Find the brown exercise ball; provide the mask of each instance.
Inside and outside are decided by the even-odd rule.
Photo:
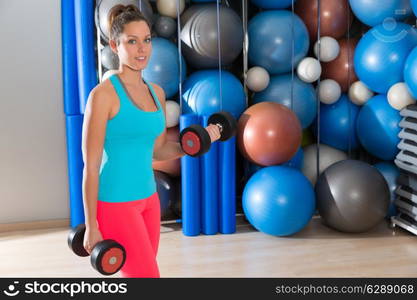
[[[353,61],[354,53],[357,43],[356,39],[343,39],[338,41],[340,46],[340,51],[338,56],[335,60],[328,62],[322,62],[322,70],[321,79],[332,79],[338,82],[341,87],[342,92],[347,92],[349,88],[352,83],[358,80],[354,68]]]
[[[177,177],[181,174],[181,169],[180,158],[176,159],[163,161],[153,161],[152,165],[154,170],[161,171],[166,173],[173,177]],[[170,141],[175,142],[179,142],[179,128],[177,125],[176,127],[172,127],[167,129],[167,140]]]
[[[237,138],[240,151],[247,159],[258,165],[265,166],[277,165],[285,162],[291,159],[297,151],[301,143],[302,131],[301,125],[297,117],[292,110],[281,104],[270,102],[262,102],[251,106],[240,116],[238,123],[238,133]]]
[[[350,7],[347,0],[320,0],[320,36],[330,36],[336,39],[342,38],[351,24],[353,19],[353,13],[350,11]],[[317,41],[318,21],[318,1],[314,0],[297,0],[295,3],[295,12],[303,21],[306,25],[310,36],[310,41]]]

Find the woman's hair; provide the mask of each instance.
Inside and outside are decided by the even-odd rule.
[[[150,24],[140,11],[135,5],[126,5],[118,4],[113,7],[110,11],[108,17],[109,27],[109,31],[110,39],[112,39],[119,43],[119,38],[124,29],[124,25],[134,21],[143,21],[147,24],[149,28],[151,28]]]

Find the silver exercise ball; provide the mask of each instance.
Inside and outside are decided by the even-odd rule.
[[[95,11],[95,23],[97,28],[99,28],[102,37],[107,43],[109,40],[109,32],[108,19],[108,15],[112,7],[119,4],[126,5],[134,5],[139,8],[141,12],[151,25],[153,22],[153,12],[152,7],[148,1],[149,0],[98,0]]]
[[[181,28],[180,36],[182,43],[182,51],[187,63],[196,68],[214,68],[218,67],[219,41],[220,45],[221,65],[224,66],[231,64],[239,55],[243,47],[243,36],[242,21],[238,14],[232,9],[221,5],[219,12],[220,26],[217,26],[217,9],[216,4],[202,4],[200,5],[191,5],[181,16]],[[218,29],[220,29],[220,38],[218,35]]]
[[[317,206],[318,210],[326,225],[342,232],[357,233],[368,231],[382,221],[387,214],[390,202],[390,191],[387,183],[382,174],[374,167],[362,161],[354,160],[345,160],[334,164],[325,170],[320,176],[315,187],[316,191]]]

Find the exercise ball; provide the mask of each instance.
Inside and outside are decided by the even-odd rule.
[[[374,165],[375,168],[378,169],[385,179],[388,185],[390,192],[390,203],[387,215],[386,217],[389,217],[397,215],[397,211],[396,206],[394,203],[396,196],[395,191],[398,185],[397,182],[397,178],[399,177],[400,173],[399,169],[396,166],[396,165],[391,162],[381,162]]]
[[[221,65],[225,66],[229,65],[238,57],[242,50],[243,46],[243,34],[242,21],[239,15],[232,9],[224,6],[220,6],[219,21],[220,25],[218,28],[217,8],[216,4],[205,4],[192,6],[185,10],[181,18],[181,28],[180,36],[182,43],[182,52],[188,64],[197,69],[218,67],[219,63],[219,46],[220,48]],[[220,28],[220,37],[218,30]]]
[[[160,203],[161,215],[161,219],[164,219],[169,215],[170,211],[171,203],[176,196],[175,193],[173,185],[173,181],[170,177],[169,175],[159,171],[154,171],[154,174],[157,187],[157,192],[159,197]]]
[[[282,104],[291,109],[297,116],[303,129],[311,125],[316,116],[317,110],[317,99],[316,92],[312,84],[304,82],[298,78],[298,76],[290,74],[283,74],[285,75],[272,76],[267,88],[261,92],[253,94],[252,102],[256,104],[257,103],[268,101]]]
[[[408,24],[397,22],[390,22],[378,25],[369,30],[358,42],[354,55],[354,68],[359,80],[363,82],[366,86],[375,92],[382,93],[387,93],[389,88],[395,83],[403,81],[403,73],[407,57],[413,48],[416,46],[417,36],[416,30]]]
[[[153,24],[153,12],[152,7],[148,1],[149,0],[139,0],[141,1],[133,0],[98,0],[95,10],[95,23],[100,32],[101,37],[108,43],[109,39],[109,31],[108,16],[110,11],[113,6],[120,4],[125,5],[133,5],[139,8],[141,12],[150,24]]]
[[[352,14],[348,12],[350,9],[347,0],[320,0],[320,36],[330,36],[336,39],[343,37],[346,33],[348,28],[351,24],[353,19]],[[318,1],[306,0],[297,0],[295,7],[295,12],[303,21],[305,23],[308,30],[311,41],[317,41],[318,23]]]
[[[319,61],[318,60],[311,57],[306,57],[301,60],[297,67],[297,74],[300,79],[305,82],[310,83],[314,82],[319,79],[322,71],[321,65]]]
[[[332,79],[325,79],[319,83],[317,87],[319,100],[323,103],[326,104],[332,104],[334,103],[340,98],[341,94],[341,88],[337,81],[336,81]]]
[[[119,59],[117,54],[113,52],[111,48],[107,44],[101,51],[101,62],[104,67],[109,70],[114,69],[118,69],[119,67]]]
[[[382,160],[394,160],[398,152],[397,146],[400,141],[398,135],[400,131],[400,127],[398,125],[401,120],[400,113],[389,105],[386,95],[376,95],[367,102],[360,110],[358,116],[356,129],[359,140],[363,147],[371,154]]]
[[[175,196],[172,202],[171,200],[171,210],[175,217],[180,218],[182,217],[182,206],[181,187],[181,177],[176,177],[178,178],[173,178],[176,198]]]
[[[374,93],[361,81],[356,81],[350,86],[348,96],[349,94],[349,99],[355,104],[361,106],[359,105],[364,105],[368,100],[374,96]]]
[[[351,233],[358,233],[368,231],[382,221],[387,214],[390,198],[390,192],[387,184],[384,178],[378,170],[370,165],[364,162],[356,160],[343,160],[332,165],[323,172],[318,179],[315,189],[316,189],[317,208],[326,225],[339,231]]]
[[[242,198],[242,202],[244,213],[248,221],[258,230],[264,233],[276,236],[287,236],[295,234],[304,228],[310,222],[315,210],[315,197],[313,189],[310,183],[301,172],[293,168],[281,166],[273,166],[263,168],[257,172],[249,179],[244,188]]]
[[[157,37],[152,39],[152,53],[147,66],[142,72],[142,75],[145,80],[155,83],[162,87],[165,93],[167,98],[171,98],[177,94],[179,87],[180,80],[179,76],[180,70],[180,66],[182,69],[182,75],[181,82],[185,80],[186,74],[186,65],[183,57],[181,56],[181,67],[179,61],[179,52],[177,46],[173,43],[166,39]]]
[[[304,24],[298,16],[286,10],[272,10],[259,13],[252,18],[248,25],[249,47],[248,54],[249,64],[256,66],[260,66],[264,68],[272,75],[284,73],[291,71],[301,60],[307,54],[309,47],[308,33]]]
[[[332,37],[328,36],[322,36],[314,45],[314,53],[317,58],[321,61],[324,62],[328,62],[334,60],[338,56],[340,51],[340,47],[338,41]],[[319,43],[320,41],[320,45],[319,47]]]
[[[260,8],[267,9],[283,9],[291,6],[293,2],[297,1],[295,0],[282,0],[278,1],[274,0],[251,0],[251,2],[255,5]]]
[[[338,41],[340,48],[339,55],[335,59],[330,62],[322,62],[322,73],[321,78],[326,79],[332,79],[338,82],[341,88],[342,92],[347,92],[349,88],[352,83],[358,80],[353,66],[353,59],[357,40],[353,39],[342,39]]]
[[[241,116],[238,121],[237,141],[240,151],[247,160],[262,166],[268,166],[280,164],[288,161],[295,155],[301,143],[301,126],[295,114],[285,106],[274,102],[263,102],[250,106]]]
[[[359,111],[359,107],[352,103],[345,94],[342,94],[338,101],[330,105],[320,103],[320,142],[338,149],[344,151],[357,148],[358,144],[355,127],[357,116]],[[315,124],[315,131],[317,134],[317,121]]]
[[[417,0],[410,0],[411,2],[411,7],[413,12],[416,17],[417,15]]]
[[[355,16],[362,22],[369,26],[375,26],[384,22],[388,18],[400,21],[405,19],[412,14],[411,13],[410,0],[349,0],[350,6]]]
[[[115,74],[118,73],[118,70],[107,70],[102,76],[101,82],[103,82],[109,78],[110,76]]]
[[[176,177],[180,176],[181,172],[181,165],[180,158],[176,158],[178,159],[174,159],[161,161],[152,160],[152,166],[154,170],[161,171],[167,174],[172,177]],[[171,142],[179,142],[179,129],[177,125],[176,127],[172,127],[167,129],[166,133],[167,137],[167,140]]]
[[[259,92],[263,90],[269,85],[270,79],[269,73],[264,69],[265,68],[255,66],[255,67],[250,68],[247,73],[247,85],[248,89],[255,92]]]
[[[168,0],[157,0],[156,4],[157,8],[158,11],[160,15],[173,18],[177,18],[177,10],[179,10],[180,15],[183,11],[185,7],[185,1],[183,0],[174,0],[176,1]]]
[[[177,30],[177,24],[173,18],[168,17],[164,16],[161,16],[157,18],[157,19],[154,26],[155,31],[158,36],[164,38],[169,39],[174,36]]]
[[[173,127],[178,125],[179,121],[180,111],[180,107],[178,103],[175,101],[169,100],[167,101],[166,102],[166,127],[169,128]]]
[[[415,104],[416,100],[411,94],[407,86],[404,82],[399,82],[390,87],[388,91],[387,96],[388,101],[391,106],[392,107],[397,110],[401,110],[410,104]]]
[[[319,175],[328,167],[339,161],[346,160],[348,157],[346,153],[337,149],[331,147],[323,144],[319,144]],[[316,144],[307,146],[304,150],[304,160],[303,165],[301,170],[303,174],[307,177],[313,186],[316,184],[317,178],[317,151],[318,145]]]
[[[304,155],[303,149],[300,146],[299,148],[294,156],[288,161],[279,165],[280,166],[284,166],[298,169],[299,171],[303,167]],[[248,178],[261,169],[265,167],[264,166],[260,166],[256,164],[249,162],[248,163],[248,170],[246,170],[246,175],[244,175]]]
[[[404,80],[408,87],[410,92],[414,98],[417,98],[417,47],[415,47],[410,53],[407,58],[405,63],[404,70],[403,75],[404,73]]]
[[[192,113],[199,115],[210,115],[221,110],[225,110],[232,114],[235,118],[239,118],[246,107],[246,97],[241,82],[230,72],[222,70],[220,74],[218,70],[201,70],[191,74],[184,83],[182,90],[183,94],[182,111],[183,114]],[[220,86],[220,77],[221,79],[221,89]]]

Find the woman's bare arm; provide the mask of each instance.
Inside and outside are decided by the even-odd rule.
[[[83,196],[85,219],[86,227],[93,228],[97,228],[96,214],[97,206],[98,194],[99,172],[101,164],[106,128],[107,121],[109,117],[111,106],[109,95],[102,89],[95,88],[90,94],[86,107],[84,118],[82,136],[82,148],[84,164],[83,177]]]
[[[185,155],[181,147],[179,142],[173,142],[167,140],[166,127],[163,132],[157,139],[155,142],[153,159],[160,161],[169,160],[179,158]],[[162,106],[166,116],[166,103],[165,94],[162,88],[155,84],[153,84],[155,91]]]

